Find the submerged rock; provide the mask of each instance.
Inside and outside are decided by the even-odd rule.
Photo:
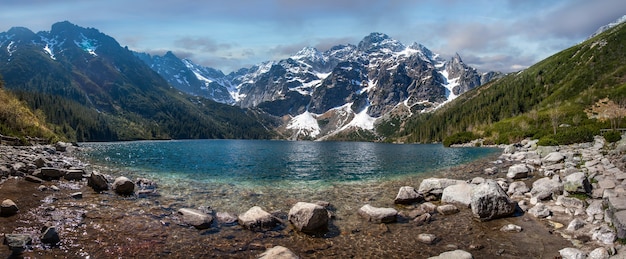
[[[296,259],[300,258],[297,255],[287,248],[282,246],[275,246],[266,250],[264,253],[260,254],[258,258],[261,259]]]
[[[433,257],[429,257],[428,259],[473,259],[473,255],[471,253],[461,250],[453,250],[455,251],[450,251],[442,253],[437,256]]]
[[[323,207],[319,205],[311,203],[298,202],[291,208],[288,214],[288,219],[298,231],[309,232],[326,231],[328,226],[328,211]]]
[[[396,222],[397,218],[398,211],[392,208],[380,208],[374,207],[368,204],[366,204],[359,209],[358,212],[360,216],[364,217],[367,221],[375,223],[385,223]]]
[[[197,229],[205,229],[210,228],[213,221],[213,217],[212,216],[195,209],[182,208],[178,210],[178,214],[183,216],[181,217],[183,222],[196,228]]]
[[[16,254],[20,254],[22,253],[30,246],[32,242],[32,238],[30,235],[26,234],[5,234],[4,237],[4,244],[8,246],[12,253]]]
[[[117,194],[122,195],[132,195],[134,192],[135,187],[135,183],[128,178],[123,176],[119,176],[121,177],[116,178],[112,186],[112,188]]]
[[[423,201],[424,199],[423,195],[422,195],[416,191],[414,187],[408,186],[404,186],[400,188],[398,193],[394,201],[395,204],[409,204],[417,202]]]
[[[51,245],[55,245],[59,243],[61,241],[57,231],[56,232],[56,227],[52,226],[47,226],[49,227],[44,227],[42,230],[42,234],[40,238],[41,242],[45,244]]]
[[[258,206],[254,206],[244,213],[238,216],[238,220],[239,224],[245,227],[245,228],[255,230],[265,228],[271,228],[275,227],[279,223],[277,219],[269,213],[264,210]]]
[[[108,182],[105,176],[97,172],[92,172],[88,179],[88,186],[92,188],[94,191],[99,192],[109,190],[109,187]]]
[[[474,216],[482,220],[489,220],[508,216],[514,213],[516,207],[516,203],[512,201],[498,183],[492,180],[487,180],[486,182],[475,187],[471,197],[471,208]]]

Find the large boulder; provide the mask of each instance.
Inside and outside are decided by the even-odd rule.
[[[502,189],[498,183],[492,180],[487,180],[486,182],[475,187],[471,197],[471,208],[474,216],[482,220],[489,220],[508,216],[514,213],[516,207],[516,203],[510,199],[506,192]]]
[[[304,232],[315,232],[326,231],[328,226],[329,215],[327,210],[323,207],[319,205],[311,203],[298,202],[291,208],[288,214],[288,219],[293,225],[297,230]]]
[[[453,185],[446,187],[443,191],[441,201],[445,203],[451,203],[460,204],[464,206],[469,207],[471,202],[471,195],[473,191],[475,185],[463,182],[458,184]]]
[[[186,208],[182,208],[177,211],[178,214],[182,216],[182,220],[184,223],[194,227],[197,229],[206,229],[210,228],[213,221],[213,217],[199,210]]]
[[[128,178],[123,176],[119,176],[121,177],[116,178],[113,184],[112,183],[112,188],[117,194],[122,195],[131,195],[134,193],[135,187],[135,183]]]
[[[400,188],[398,193],[394,201],[395,204],[409,204],[422,201],[424,200],[424,196],[419,193],[413,187],[409,186],[404,186]]]
[[[559,251],[560,256],[564,259],[584,259],[586,258],[586,254],[582,251],[580,249],[574,248],[564,248],[560,250]]]
[[[510,167],[509,168],[507,172],[507,178],[512,179],[517,179],[524,178],[528,177],[529,169],[527,165],[523,164],[517,164]]]
[[[563,192],[563,184],[557,179],[551,179],[547,177],[544,177],[533,182],[531,192],[531,196],[536,198],[539,200],[544,200],[550,198],[556,197]]]
[[[563,185],[564,186],[564,190],[570,193],[587,193],[587,194],[591,193],[592,188],[590,183],[587,177],[584,172],[578,172],[569,175],[565,177]]]
[[[109,190],[109,187],[108,182],[105,176],[97,172],[92,172],[88,179],[88,186],[92,188],[94,191],[99,192]]]
[[[374,207],[368,204],[367,204],[363,206],[358,210],[359,214],[370,222],[379,223],[384,223],[395,222],[397,219],[398,211],[392,208],[380,208]]]
[[[9,199],[6,199],[1,203],[0,208],[0,216],[5,217],[7,217],[15,215],[19,210],[15,202]]]
[[[256,230],[275,227],[279,223],[277,219],[269,213],[265,211],[259,206],[254,206],[244,213],[238,216],[238,220],[239,224],[248,229]]]
[[[296,259],[300,258],[297,255],[287,248],[282,246],[274,246],[258,256],[259,259]]]

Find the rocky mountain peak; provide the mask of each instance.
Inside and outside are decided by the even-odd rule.
[[[396,52],[404,50],[405,46],[401,43],[393,39],[387,35],[382,33],[375,32],[368,35],[361,40],[358,45],[358,50],[368,53],[373,52],[379,51],[383,51],[387,50],[392,52]]]

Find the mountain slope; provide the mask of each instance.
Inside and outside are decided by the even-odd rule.
[[[285,122],[278,130],[291,139],[344,139],[353,132],[362,133],[369,139],[378,138],[375,126],[381,118],[393,115],[403,118],[413,113],[433,110],[468,90],[498,77],[498,73],[481,73],[463,63],[459,54],[447,61],[420,44],[406,46],[383,33],[372,33],[355,45],[339,45],[322,52],[307,46],[286,60],[268,61],[255,66],[225,75],[208,68],[201,70],[199,65],[192,65],[191,61],[178,59],[170,52],[161,57],[137,53],[147,64],[175,87],[186,92],[209,97],[224,103],[229,103],[245,108],[257,108],[267,113],[280,118]],[[195,83],[195,79],[185,75],[195,74],[197,79],[207,79],[204,85]],[[219,93],[224,95],[216,99],[214,93]],[[213,71],[210,75],[201,71]]]
[[[89,140],[93,141],[127,139],[180,138],[259,138],[269,137],[268,131],[249,114],[241,109],[190,96],[171,88],[166,81],[146,65],[129,50],[120,46],[114,39],[92,28],[83,28],[67,22],[53,24],[51,31],[34,33],[27,29],[17,27],[0,34],[0,72],[5,78],[6,88],[13,91],[33,108],[43,110],[47,118],[55,125],[56,131],[76,140]]]
[[[23,140],[29,137],[41,138],[51,142],[58,140],[58,138],[50,129],[46,127],[45,120],[42,119],[43,115],[41,111],[34,113],[14,96],[6,91],[4,89],[4,83],[0,75],[0,135],[20,138]]]
[[[499,80],[477,88],[468,92],[434,113],[416,116],[407,123],[400,134],[396,135],[400,141],[420,142],[441,141],[458,133],[471,132],[477,137],[481,137],[492,143],[507,143],[516,141],[526,137],[541,138],[547,142],[556,143],[588,139],[595,134],[599,133],[598,129],[611,127],[609,122],[600,118],[594,108],[603,102],[610,101],[617,104],[624,104],[626,99],[626,25],[622,23],[586,41],[558,53],[518,73],[512,73]],[[613,126],[621,126],[618,120]],[[618,105],[616,109],[625,108]]]

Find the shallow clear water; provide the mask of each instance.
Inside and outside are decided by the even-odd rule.
[[[441,145],[431,144],[406,144],[402,145],[360,142],[307,142],[244,140],[187,140],[183,141],[152,141],[101,143],[86,143],[82,145],[89,148],[86,154],[91,161],[101,164],[105,164],[164,181],[187,181],[199,183],[225,183],[249,186],[270,186],[277,187],[305,183],[315,185],[325,185],[337,183],[381,180],[431,171],[466,163],[499,151],[491,148],[445,148]]]

